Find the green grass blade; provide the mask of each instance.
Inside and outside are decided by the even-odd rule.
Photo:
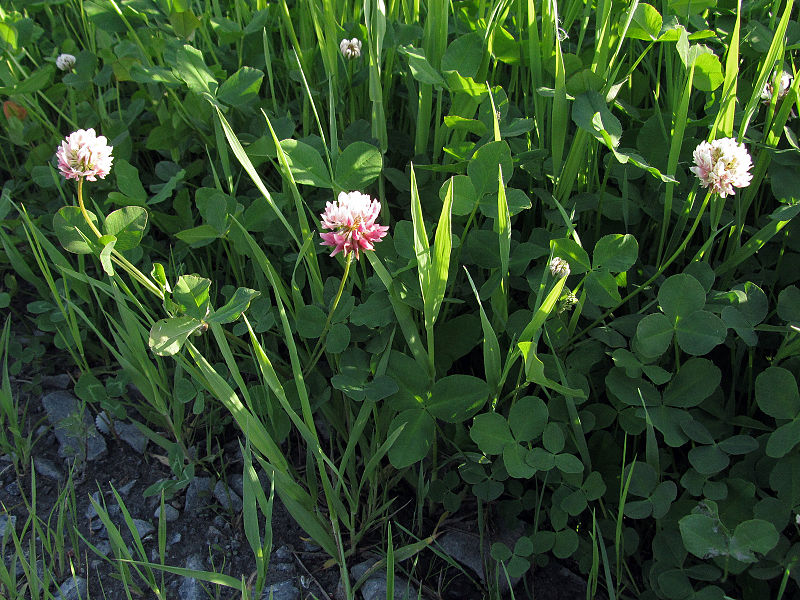
[[[236,135],[223,115],[217,106],[214,106],[221,124],[227,140],[234,154],[270,207],[287,230],[298,247],[300,247],[301,243],[294,230],[276,204],[273,199],[246,153]]]
[[[482,305],[478,291],[465,265],[464,269],[475,296],[478,303],[483,333],[483,349],[484,369],[486,380],[490,388],[492,397],[496,399],[500,391],[502,370],[501,367],[501,353],[499,343],[496,335]]]
[[[417,326],[412,316],[409,308],[400,298],[395,288],[393,278],[377,256],[372,252],[364,252],[367,258],[389,294],[390,300],[399,324],[411,352],[417,362],[429,376],[433,377],[433,372],[430,368],[427,353],[424,348]]]

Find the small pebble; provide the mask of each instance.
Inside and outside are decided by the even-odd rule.
[[[64,476],[61,470],[51,461],[45,458],[34,458],[34,467],[36,472],[44,477],[57,481],[61,481]]]
[[[88,593],[87,585],[87,581],[80,577],[71,577],[64,582],[63,582],[59,589],[59,593],[56,597],[56,600],[82,600],[86,598]]]
[[[132,519],[134,525],[140,538],[144,538],[154,532],[155,528],[150,522],[139,519]]]
[[[117,491],[121,496],[127,496],[130,492],[138,480],[134,479],[126,484],[118,488]]]
[[[167,522],[173,522],[177,520],[179,516],[179,511],[170,505],[165,503],[165,517]],[[159,519],[161,512],[161,507],[159,506],[155,509],[154,518]]]
[[[222,507],[231,512],[238,513],[242,510],[243,504],[240,497],[222,481],[219,481],[214,488],[214,497],[219,502]]]

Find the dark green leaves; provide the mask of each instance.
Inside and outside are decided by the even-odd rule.
[[[97,237],[86,222],[80,208],[76,206],[67,206],[60,208],[53,219],[53,228],[62,246],[69,252],[77,254],[91,254],[96,243]],[[86,211],[91,221],[97,226],[97,218],[92,212]]]
[[[639,248],[636,240],[633,235],[627,234],[613,234],[605,236],[597,241],[593,254],[593,268],[598,269],[605,269],[611,272],[618,273],[627,271],[637,260]]]
[[[206,65],[202,53],[197,49],[189,45],[184,45],[176,51],[176,62],[173,72],[194,92],[200,94],[204,93],[213,94],[217,88],[217,81]]]
[[[318,150],[306,143],[292,139],[287,139],[279,142],[285,154],[287,162],[296,183],[326,188],[332,187],[329,173]]]
[[[680,519],[679,526],[684,545],[689,552],[702,559],[727,556],[744,563],[753,563],[757,561],[756,554],[766,554],[778,544],[779,535],[773,524],[761,519],[746,520],[738,524],[732,532],[721,522],[715,502],[705,501],[695,508],[692,513]]]
[[[258,94],[264,75],[260,70],[245,66],[237,71],[223,82],[217,93],[217,97],[220,101],[232,106],[237,107],[243,106],[252,101],[258,98]]]
[[[383,167],[382,156],[378,148],[365,142],[358,141],[347,146],[337,160],[335,171],[335,179],[338,186],[347,191],[352,190],[362,190],[379,176]]]
[[[649,356],[655,357],[666,352],[672,339],[671,329],[680,348],[689,355],[700,356],[706,354],[725,340],[727,333],[727,326],[720,317],[704,309],[706,304],[706,291],[697,279],[685,273],[672,276],[664,281],[658,292],[658,301],[663,314],[653,313],[641,320],[637,327],[636,342],[640,351]]]

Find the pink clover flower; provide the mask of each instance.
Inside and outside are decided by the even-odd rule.
[[[374,244],[382,240],[390,227],[379,225],[375,222],[381,210],[381,205],[379,201],[371,199],[368,195],[355,191],[350,193],[341,192],[335,202],[327,202],[325,211],[321,215],[321,228],[331,231],[321,233],[322,245],[330,246],[333,250],[331,257],[341,252],[347,258],[352,252],[358,260],[360,250],[374,250]]]
[[[113,159],[112,155],[113,147],[108,145],[106,136],[97,136],[94,129],[85,130],[81,129],[70,134],[57,149],[58,167],[62,175],[67,179],[77,179],[85,178],[90,181],[95,181],[98,177],[102,179],[108,175],[111,169]]]

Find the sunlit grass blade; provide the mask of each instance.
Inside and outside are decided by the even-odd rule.
[[[243,448],[240,441],[240,449],[244,460],[243,475],[243,525],[246,537],[256,560],[257,576],[255,587],[256,595],[260,597],[263,588],[271,554],[273,533],[272,528],[272,511],[274,496],[274,481],[271,482],[269,500],[265,495],[257,474],[253,466],[249,442]],[[264,528],[263,543],[260,531],[257,507],[259,507],[264,518]]]
[[[429,320],[431,327],[438,316],[444,297],[448,279],[452,246],[452,234],[451,219],[453,199],[453,181],[451,177],[447,190],[434,237],[434,243],[430,268],[429,287],[425,296],[426,324]]]
[[[670,142],[670,147],[667,164],[667,174],[674,175],[676,170],[683,142],[688,115],[689,100],[691,96],[694,73],[694,62],[689,68],[683,92],[678,107],[673,112],[673,123]],[[666,239],[666,233],[672,217],[672,204],[675,188],[675,183],[667,181],[665,191],[663,218],[661,226],[657,256],[657,263],[660,263]],[[687,35],[684,30],[681,35]]]
[[[728,47],[725,65],[725,73],[722,91],[723,104],[720,109],[715,127],[720,130],[725,137],[732,137],[734,129],[734,119],[736,107],[737,91],[737,84],[739,72],[739,51],[742,5],[741,0],[736,1],[736,19],[734,28],[728,42]]]
[[[296,214],[300,224],[301,232],[304,243],[300,248],[308,266],[307,271],[312,281],[312,293],[315,302],[322,302],[322,292],[323,286],[316,254],[307,243],[313,234],[310,228],[306,214],[305,204],[300,193],[288,163],[286,155],[278,139],[271,122],[266,114],[262,109],[262,114],[265,119],[276,149],[282,174],[291,189],[295,205]]]
[[[384,101],[384,91],[381,80],[381,59],[383,43],[386,30],[386,9],[383,0],[365,0],[364,5],[364,13],[367,31],[369,71],[369,97],[371,104],[371,133],[378,140],[381,151],[385,153],[388,149],[388,139]],[[386,75],[391,77],[391,71]]]
[[[520,336],[519,341],[524,342],[530,341],[536,338],[537,340],[543,324],[552,311],[558,301],[566,281],[566,277],[561,277],[555,284],[539,307],[536,310],[532,319],[525,328]]]
[[[304,529],[328,552],[333,556],[337,555],[336,546],[327,529],[312,510],[313,503],[311,498],[294,479],[289,473],[286,459],[263,425],[241,402],[233,390],[190,342],[186,346],[200,371],[205,385],[214,396],[222,402],[237,422],[243,433],[252,444],[266,459],[263,466],[269,471],[276,480],[276,488],[293,516]],[[210,327],[221,327],[212,323]]]
[[[553,16],[552,18],[554,31],[552,33],[553,45],[555,56],[555,82],[554,95],[551,110],[551,121],[550,126],[553,173],[561,186],[562,170],[562,160],[566,137],[569,114],[569,106],[567,100],[565,68],[559,36],[558,13],[555,0],[548,0],[547,4]]]
[[[480,315],[483,334],[483,351],[484,369],[485,377],[491,391],[492,397],[496,399],[500,391],[501,381],[501,353],[499,343],[495,332],[488,318],[482,305],[478,291],[465,265],[464,269],[477,301]]]
[[[215,108],[227,140],[234,154],[253,182],[292,238],[299,248],[301,243],[294,230],[273,199],[243,148],[236,135],[219,109],[216,105]]]
[[[510,215],[501,165],[498,165],[497,217],[494,222],[494,231],[498,234],[500,265],[500,287],[492,297],[492,304],[495,318],[504,325],[508,317],[508,270],[510,257],[511,231]]]
[[[365,255],[389,294],[390,299],[394,312],[409,348],[417,362],[431,378],[434,374],[430,367],[428,356],[423,344],[416,324],[407,305],[400,298],[395,287],[393,278],[377,256],[368,251]]]

